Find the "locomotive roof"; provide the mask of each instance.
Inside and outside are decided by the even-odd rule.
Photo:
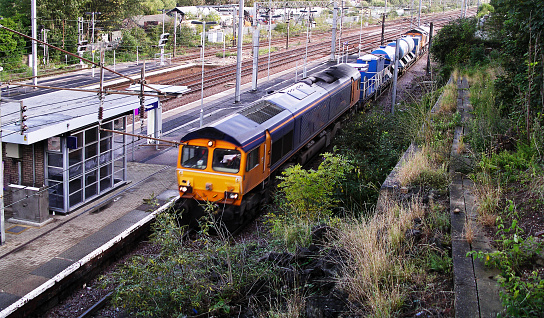
[[[182,142],[202,138],[206,139],[223,140],[230,142],[247,152],[262,143],[265,138],[265,131],[269,130],[274,140],[274,134],[281,134],[282,130],[289,129],[293,124],[293,117],[305,111],[318,101],[327,96],[338,87],[347,81],[351,82],[351,78],[357,79],[361,75],[356,70],[346,65],[341,64],[333,66],[283,90],[262,98],[239,111],[224,118],[211,123],[202,128],[190,132],[181,138]]]

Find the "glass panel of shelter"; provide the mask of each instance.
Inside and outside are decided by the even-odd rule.
[[[49,186],[50,208],[63,212],[72,207],[79,205],[111,188],[116,184],[126,179],[125,136],[112,134],[111,132],[99,131],[97,125],[84,130],[74,133],[67,137],[53,137],[48,140],[46,178]],[[124,132],[126,125],[126,118],[122,117],[102,124],[105,129],[112,129]],[[67,150],[67,173],[68,181],[64,179],[64,169],[63,149]],[[67,201],[68,207],[64,207],[64,198],[63,183],[67,187],[69,197]],[[114,153],[116,161],[111,160]]]

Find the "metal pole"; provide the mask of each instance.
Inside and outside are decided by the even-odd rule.
[[[396,39],[395,54],[394,71],[393,80],[393,84],[391,109],[390,110],[391,114],[394,114],[394,110],[396,102],[397,82],[398,73],[399,55],[399,47],[400,39]]]
[[[338,49],[340,50],[342,38],[343,21],[344,7],[344,0],[341,1],[340,16],[340,27],[338,39]],[[339,57],[338,62],[340,62],[341,56],[340,54]]]
[[[253,35],[253,59],[252,80],[252,90],[255,91],[257,90],[258,74],[258,66],[259,44],[259,28],[258,23],[255,27]]]
[[[5,224],[4,201],[4,190],[3,192],[4,184],[4,178],[3,155],[3,146],[2,139],[1,118],[0,114],[0,162],[2,165],[0,173],[0,245],[3,245],[5,242]],[[1,89],[0,91],[0,104],[1,102]],[[35,7],[35,0],[33,0],[34,5]],[[34,33],[34,28],[33,31]],[[1,111],[1,106],[0,109]]]
[[[178,14],[176,10],[175,14],[174,29],[174,40],[173,57],[177,56],[176,55],[177,39],[177,32]]]
[[[268,46],[268,58],[267,75],[267,79],[269,82],[270,78],[270,71],[271,47],[271,23],[272,15],[271,0],[269,2],[268,27],[268,37],[269,41]]]
[[[334,61],[336,59],[335,57],[335,53],[336,47],[335,49],[336,41],[336,32],[337,26],[336,28],[337,22],[337,12],[338,10],[337,3],[338,2],[334,1],[333,17],[332,30],[332,37],[330,61]]]
[[[32,63],[33,81],[33,85],[37,85],[37,79],[38,71],[37,66],[38,68],[37,53],[38,49],[37,48],[37,42],[33,40],[32,43]],[[36,16],[37,12],[36,7],[36,0],[31,0],[31,20],[32,34],[32,38],[35,39],[37,38],[37,27]]]
[[[422,0],[419,0],[419,4],[418,17],[418,27],[420,27],[421,21],[421,16],[422,4]]]
[[[427,63],[427,70],[426,72],[428,76],[430,74],[431,66],[430,60],[431,54],[432,39],[433,31],[433,22],[430,23],[429,40],[428,46]]]
[[[114,72],[116,68],[116,52],[117,51],[113,50],[113,68]]]
[[[133,133],[132,140],[132,161],[134,161],[134,153],[135,133],[135,113],[133,109],[132,114],[132,135]]]
[[[361,18],[360,29],[360,33],[358,49],[358,56],[362,55],[361,54],[362,38],[362,36],[363,20],[363,16],[364,10],[362,6],[361,7]]]
[[[235,94],[235,102],[240,102],[240,92],[241,80],[242,60],[242,56],[243,34],[243,16],[244,0],[240,0],[239,5],[239,24],[238,28],[239,30],[238,34],[237,57],[236,83]]]
[[[410,17],[410,28],[414,27],[413,26],[413,16],[414,6],[415,8],[414,1],[416,0],[412,0],[411,8],[410,13],[411,14]]]
[[[201,42],[202,48],[201,53],[202,63],[202,67],[201,88],[201,98],[200,117],[200,127],[204,126],[203,125],[203,101],[204,93],[203,95],[204,85],[204,59],[205,39],[205,31],[206,21],[203,21],[202,25],[203,27],[201,38]]]
[[[306,78],[307,76],[307,63],[308,51],[309,33],[309,25],[310,21],[309,16],[310,9],[308,7],[308,13],[307,30],[307,34],[305,51],[304,64],[303,70],[303,74],[302,78]]]
[[[381,41],[381,45],[384,45],[384,40],[385,24],[386,16],[387,15],[383,14],[382,19],[382,26]]]
[[[160,59],[160,64],[161,66],[164,65],[164,49],[165,45],[163,45],[161,46]],[[162,16],[162,34],[164,34],[165,28],[165,9],[163,9],[161,10],[163,15]]]
[[[94,37],[95,25],[95,21],[94,16],[95,18],[95,12],[92,12],[92,33],[91,42],[92,60],[93,64],[95,60],[94,57]],[[95,71],[93,66],[92,68],[92,77],[96,76],[95,75]]]

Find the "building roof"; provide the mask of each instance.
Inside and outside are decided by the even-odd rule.
[[[97,94],[93,92],[65,91],[57,91],[49,93],[17,100],[2,98],[1,105],[1,116],[2,142],[29,145],[37,142],[91,125],[98,125],[98,111],[100,104]],[[105,96],[103,103],[103,120],[130,113],[135,109],[139,108],[139,100],[138,96],[113,94]],[[21,102],[26,108],[25,114],[27,118],[25,125],[29,128],[21,134],[20,116]],[[152,97],[145,97],[146,106],[157,102],[158,98]]]

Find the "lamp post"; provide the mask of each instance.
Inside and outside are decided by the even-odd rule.
[[[204,62],[205,40],[205,32],[206,24],[211,25],[213,25],[217,23],[214,21],[209,22],[203,21],[191,21],[192,24],[197,24],[202,25],[201,44],[201,48],[202,68],[201,89],[201,97],[200,118],[200,127],[204,126],[203,125],[203,101],[204,93],[203,95],[204,83]]]

